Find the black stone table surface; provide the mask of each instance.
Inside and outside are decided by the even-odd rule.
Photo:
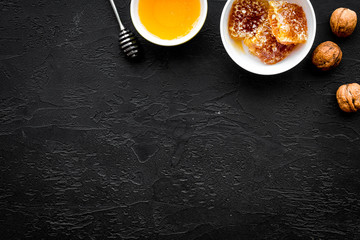
[[[128,63],[120,53],[118,42],[118,26],[109,2],[105,0],[0,0],[0,239],[157,239],[161,240],[254,239],[360,239],[360,114],[344,114],[338,107],[335,94],[340,85],[360,81],[360,32],[358,27],[350,38],[340,39],[332,35],[329,25],[330,14],[338,7],[348,7],[359,13],[360,0],[312,0],[317,18],[317,34],[314,47],[325,40],[335,41],[343,49],[343,60],[338,68],[326,73],[315,70],[311,63],[310,55],[298,66],[287,73],[268,77],[251,74],[237,66],[224,51],[219,32],[219,22],[225,0],[209,0],[209,13],[204,27],[194,39],[182,46],[168,48],[156,46],[140,38],[145,50],[145,58],[137,63]],[[129,14],[130,0],[116,0],[117,5],[126,26],[134,30]]]

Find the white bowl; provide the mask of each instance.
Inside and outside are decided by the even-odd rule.
[[[131,18],[134,25],[139,34],[147,40],[155,44],[163,46],[174,46],[182,44],[188,41],[194,37],[201,29],[205,22],[207,16],[208,8],[208,4],[207,0],[200,0],[201,7],[200,14],[200,15],[195,25],[191,31],[186,35],[180,38],[175,39],[171,40],[165,40],[158,37],[149,32],[144,26],[141,22],[139,17],[138,10],[139,0],[133,0],[131,1],[130,10]]]
[[[227,52],[234,62],[244,69],[250,72],[261,75],[273,75],[285,72],[285,71],[289,70],[299,64],[307,55],[311,49],[315,38],[316,32],[316,19],[314,11],[312,6],[309,0],[286,0],[291,3],[295,3],[302,6],[307,18],[308,32],[308,38],[307,42],[296,47],[294,51],[290,55],[280,62],[273,65],[267,65],[261,62],[259,58],[256,57],[249,53],[248,49],[243,43],[244,51],[243,53],[232,39],[229,34],[228,29],[228,24],[229,16],[232,5],[235,0],[228,0],[223,10],[220,22],[220,31],[223,44]]]

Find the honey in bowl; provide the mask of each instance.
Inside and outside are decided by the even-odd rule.
[[[165,40],[171,40],[180,38],[185,36],[190,33],[193,28],[197,22],[200,16],[200,12],[201,8],[200,0],[139,0],[138,12],[141,22],[148,31],[159,38]]]

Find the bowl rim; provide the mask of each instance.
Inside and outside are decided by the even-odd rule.
[[[200,11],[200,15],[195,25],[191,31],[186,35],[180,38],[168,40],[161,39],[149,32],[144,26],[141,22],[138,12],[138,4],[140,0],[131,0],[130,7],[130,14],[132,22],[136,30],[143,38],[152,43],[157,45],[164,46],[175,46],[183,44],[189,41],[197,35],[200,31],[205,23],[207,17],[208,11],[208,0],[199,0],[201,5]]]
[[[302,55],[299,57],[291,64],[286,68],[282,68],[275,71],[264,71],[265,68],[260,68],[255,70],[247,68],[246,66],[240,62],[236,56],[237,53],[233,52],[229,45],[230,45],[226,40],[224,34],[229,34],[226,26],[226,31],[223,26],[224,26],[223,22],[227,19],[229,12],[226,10],[229,9],[229,5],[232,5],[235,0],[227,0],[227,1],[223,8],[220,20],[220,33],[223,45],[227,53],[234,62],[239,66],[245,70],[252,73],[260,75],[275,75],[280,74],[286,72],[290,70],[296,66],[304,60],[312,48],[316,37],[316,28],[317,30],[316,17],[315,12],[310,0],[301,0],[306,2],[310,9],[311,14],[313,21],[313,30],[311,33],[312,38],[307,40],[305,48],[301,52],[297,53]],[[264,64],[266,66],[275,66],[276,64],[272,65],[268,65]]]

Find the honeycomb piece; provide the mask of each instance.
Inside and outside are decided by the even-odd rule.
[[[294,48],[296,46],[292,44],[290,45],[285,45],[278,42],[272,32],[270,24],[267,19],[263,24],[259,26],[256,32],[256,35],[250,38],[244,39],[244,43],[249,49],[250,53],[258,57],[263,63],[268,64],[275,64],[279,62],[288,56]]]
[[[301,6],[283,1],[269,1],[270,6],[268,16],[271,25],[272,31],[274,35],[279,42],[283,44],[294,44],[303,43],[307,41],[307,21],[306,16]]]
[[[267,19],[269,5],[267,0],[236,0],[233,4],[232,8],[230,13],[228,26],[229,32],[231,37],[237,39],[241,39],[254,36],[255,32],[259,25]]]

